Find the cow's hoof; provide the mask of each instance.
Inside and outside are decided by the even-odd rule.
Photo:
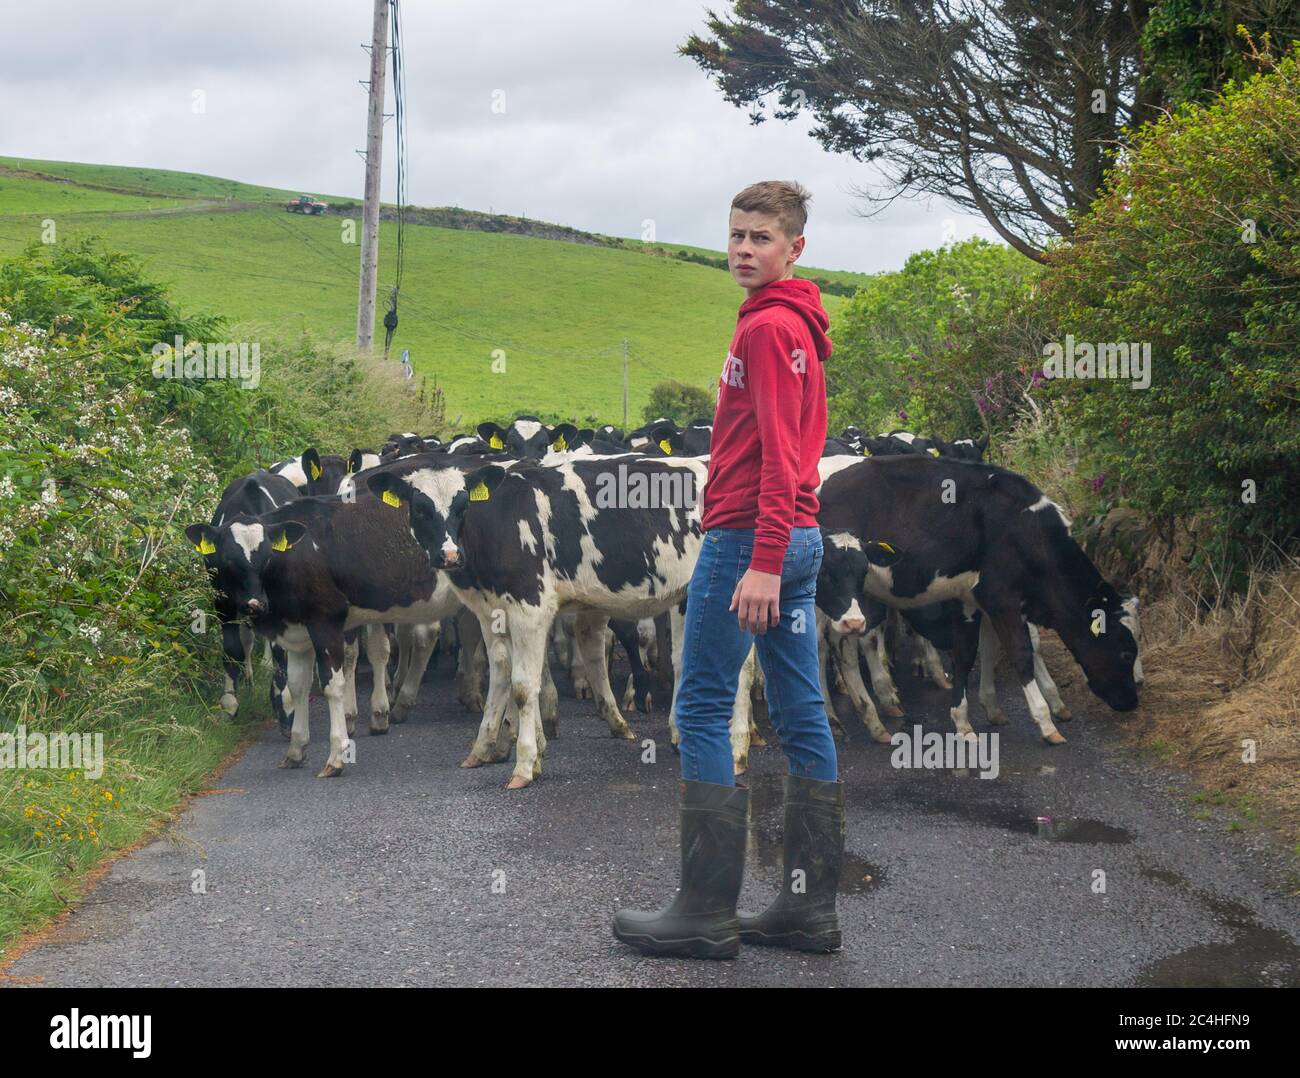
[[[1067,744],[1067,739],[1058,732],[1054,731],[1053,733],[1044,735],[1044,739],[1048,744],[1057,745]]]
[[[369,725],[369,733],[372,735],[380,735],[385,734],[389,731],[390,713],[384,713],[376,712],[372,714]]]
[[[902,707],[897,703],[886,703],[882,702],[880,710],[884,713],[886,717],[895,718],[900,718],[904,717],[905,713]]]
[[[512,776],[508,783],[506,788],[512,790],[525,788],[531,785],[533,781],[533,778],[521,776],[516,774]]]
[[[369,728],[368,732],[370,736],[379,736],[386,735],[389,731],[389,726],[377,726],[372,724]]]
[[[1057,711],[1055,717],[1057,721],[1067,722],[1072,720],[1073,716],[1067,707],[1063,706]]]
[[[1004,714],[999,711],[997,712],[986,712],[986,716],[989,723],[993,725],[1005,725],[1008,720]]]
[[[618,738],[626,740],[636,740],[636,736],[633,730],[628,726],[624,725],[621,729],[616,729],[611,731],[612,736]]]
[[[483,766],[489,762],[472,753],[463,760],[459,766],[462,768],[475,768]]]
[[[747,772],[747,757],[746,759],[734,762],[734,773],[737,777],[745,775]]]
[[[220,706],[229,716],[233,717],[237,714],[239,705],[237,697],[231,693],[224,693],[220,700]]]
[[[341,765],[336,765],[327,763],[317,775],[316,778],[331,778],[341,776],[345,768]]]
[[[278,766],[281,769],[291,769],[300,768],[304,762],[301,756],[295,759],[287,753]]]
[[[750,737],[750,741],[751,747],[758,747],[760,748],[767,747],[767,740],[756,730],[751,730]]]
[[[872,735],[874,740],[878,743],[883,744],[892,744],[892,735],[886,730]]]
[[[411,709],[411,705],[407,704],[397,703],[392,708],[390,714],[390,719],[392,723],[400,724],[406,722],[409,716]]]

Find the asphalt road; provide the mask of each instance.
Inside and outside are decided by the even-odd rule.
[[[277,770],[286,744],[271,727],[218,782],[223,792],[195,799],[164,837],[117,863],[71,917],[6,971],[37,984],[66,986],[317,985],[1300,985],[1300,898],[1286,895],[1285,856],[1263,835],[1225,833],[1223,820],[1193,820],[1192,787],[1175,772],[1137,760],[1120,745],[1119,715],[1082,716],[1063,728],[1070,744],[1052,749],[1039,740],[1018,694],[1004,693],[999,776],[891,766],[892,749],[870,742],[839,700],[851,736],[840,754],[848,807],[848,853],[840,902],[845,949],[827,957],[749,947],[729,963],[644,958],[612,939],[609,918],[620,905],[655,909],[670,899],[677,882],[677,760],[669,746],[665,711],[628,716],[638,736],[656,741],[656,762],[644,764],[641,743],[611,739],[590,701],[574,701],[561,674],[561,731],[550,743],[540,780],[528,790],[508,792],[509,765],[460,770],[478,721],[456,702],[445,656],[410,721],[377,738],[358,730],[357,762],[335,780],[314,777],[328,750],[323,702],[313,700],[313,740],[302,770]],[[742,908],[759,909],[775,886],[780,863],[780,752],[771,736],[751,760],[753,819]],[[906,728],[951,729],[940,692],[900,668]],[[202,869],[207,893],[192,893],[193,872]]]

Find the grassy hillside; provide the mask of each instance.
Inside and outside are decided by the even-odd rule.
[[[629,412],[635,420],[655,383],[671,378],[706,386],[717,376],[742,295],[724,271],[671,258],[645,256],[633,243],[622,249],[505,234],[417,225],[407,229],[407,259],[394,354],[409,347],[416,375],[435,379],[446,393],[448,417],[461,425],[522,410],[622,421],[622,338],[629,341]],[[343,218],[290,215],[277,206],[246,204],[279,201],[293,193],[175,172],[0,158],[0,166],[64,177],[64,182],[0,175],[0,253],[12,253],[39,236],[41,217],[55,215],[61,242],[86,233],[100,234],[110,245],[145,255],[149,272],[170,286],[177,299],[190,310],[220,312],[238,321],[245,337],[305,329],[323,338],[347,341],[354,335],[358,247],[342,242]],[[381,225],[381,312],[395,260],[395,225]],[[60,220],[57,215],[94,210],[94,218]],[[828,294],[826,306],[833,317],[844,301]],[[245,205],[211,206],[211,200],[228,198]],[[493,372],[493,360],[504,356],[504,371]],[[118,184],[132,195],[99,189]]]

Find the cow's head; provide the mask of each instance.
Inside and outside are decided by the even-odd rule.
[[[964,438],[954,441],[943,446],[943,455],[956,459],[974,462],[982,462],[989,443],[989,436],[986,434],[977,439]]]
[[[500,465],[490,464],[468,473],[452,467],[420,469],[405,477],[382,471],[371,475],[367,481],[370,492],[395,509],[409,508],[411,534],[425,551],[435,569],[454,569],[463,567],[465,559],[460,540],[466,514],[474,503],[488,501],[507,473]]]
[[[671,456],[683,454],[685,445],[685,431],[670,420],[663,420],[650,425],[645,430],[646,442],[640,446],[641,451],[653,456]]]
[[[1059,635],[1084,670],[1090,690],[1115,711],[1131,711],[1139,704],[1136,683],[1138,648],[1136,638],[1126,622],[1129,616],[1118,593],[1104,581],[1093,591],[1082,608],[1071,612],[1066,623],[1055,626]]]
[[[185,529],[185,535],[204,560],[217,592],[225,598],[237,615],[258,618],[271,613],[262,577],[274,558],[279,557],[301,539],[306,530],[304,525],[295,521],[264,523],[256,518],[241,516],[218,528],[208,524],[192,524]]]
[[[418,435],[411,433],[391,435],[385,445],[380,458],[383,463],[426,452],[425,440]]]
[[[315,447],[310,447],[303,452],[301,459],[302,468],[307,478],[306,493],[310,496],[327,496],[337,492],[339,484],[348,472],[348,462],[343,457],[331,454],[321,455]]]
[[[578,430],[573,424],[563,423],[551,428],[534,416],[522,415],[517,417],[505,429],[492,422],[480,423],[477,429],[479,436],[491,449],[522,458],[541,459],[550,449],[560,453],[571,448],[571,440],[576,437]]]
[[[869,565],[892,566],[902,556],[888,543],[861,540],[850,532],[834,532],[823,528],[823,558],[817,582],[816,605],[830,620],[832,629],[841,634],[862,634],[879,623],[879,604],[870,604],[870,611],[864,596],[865,579]]]

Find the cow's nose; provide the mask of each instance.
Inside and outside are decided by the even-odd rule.
[[[859,634],[865,631],[866,624],[864,618],[846,618],[841,621],[842,627],[841,632],[852,634]]]
[[[245,602],[245,607],[248,613],[253,614],[261,614],[265,609],[264,603],[257,599],[250,599]]]
[[[449,565],[455,565],[459,563],[460,557],[459,550],[454,546],[449,545],[443,547],[441,552],[444,564]]]

